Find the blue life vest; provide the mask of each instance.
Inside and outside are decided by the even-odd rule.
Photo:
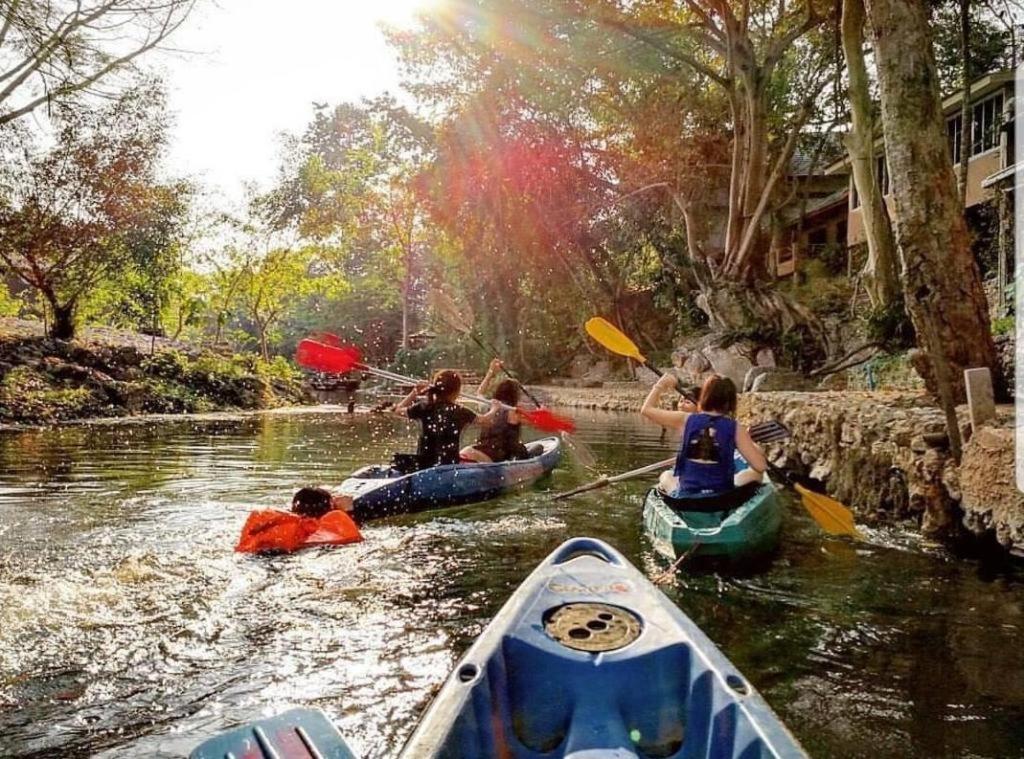
[[[737,422],[728,416],[694,413],[687,418],[673,473],[679,478],[679,494],[690,494],[728,491],[734,488],[734,458]]]

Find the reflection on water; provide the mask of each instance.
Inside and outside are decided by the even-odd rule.
[[[552,504],[543,491],[571,488],[589,475],[567,463],[533,490],[485,503],[402,517],[366,528],[364,544],[267,559],[234,555],[231,549],[248,509],[283,504],[298,485],[339,481],[350,470],[411,444],[408,427],[390,418],[321,413],[293,414],[72,427],[0,435],[0,756],[182,756],[209,734],[298,704],[322,707],[366,757],[393,757],[453,664],[532,567],[567,536],[587,534],[608,540],[651,575],[666,567],[642,536],[639,515],[645,482],[638,482]],[[1024,581],[1014,574],[983,577],[976,566],[922,550],[905,534],[874,531],[863,546],[823,537],[803,515],[791,508],[781,550],[769,567],[737,574],[684,569],[665,590],[748,675],[812,753],[821,756],[1024,756]],[[610,473],[665,457],[658,434],[629,415],[580,414],[581,434]]]

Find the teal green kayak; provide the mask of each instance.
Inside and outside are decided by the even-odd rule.
[[[644,526],[658,552],[672,559],[682,556],[692,549],[695,556],[739,558],[749,558],[771,551],[776,545],[781,526],[782,516],[780,499],[771,481],[739,489],[733,493],[681,500],[671,499],[654,487],[646,495],[643,516]]]

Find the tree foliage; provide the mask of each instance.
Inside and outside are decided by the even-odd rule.
[[[157,167],[166,142],[167,122],[160,87],[152,82],[135,86],[106,107],[94,109],[61,108],[55,117],[56,131],[53,147],[27,149],[21,160],[5,162],[0,169],[0,259],[8,271],[38,292],[52,311],[55,336],[67,338],[74,334],[76,310],[83,299],[107,278],[131,268],[141,270],[165,256],[172,256],[183,210],[185,187],[160,183]]]

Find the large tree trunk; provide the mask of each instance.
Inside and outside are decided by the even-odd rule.
[[[850,159],[855,187],[861,202],[861,210],[868,250],[868,259],[865,266],[866,289],[874,307],[887,307],[898,299],[900,287],[896,247],[890,221],[876,174],[874,147],[874,122],[869,81],[863,51],[863,36],[865,13],[863,0],[844,0],[842,11],[842,43],[848,70],[852,128],[844,139]]]
[[[66,340],[70,340],[74,337],[76,329],[75,318],[75,302],[61,304],[51,300],[51,305],[53,312],[53,324],[51,332],[51,336],[56,339]]]
[[[866,0],[878,71],[884,134],[891,177],[897,240],[902,258],[904,291],[908,310],[933,369],[929,390],[937,395],[946,411],[953,452],[959,458],[959,433],[953,407],[965,398],[963,369],[988,366],[997,372],[996,354],[989,327],[987,305],[978,268],[970,250],[969,239],[950,159],[925,0]]]

